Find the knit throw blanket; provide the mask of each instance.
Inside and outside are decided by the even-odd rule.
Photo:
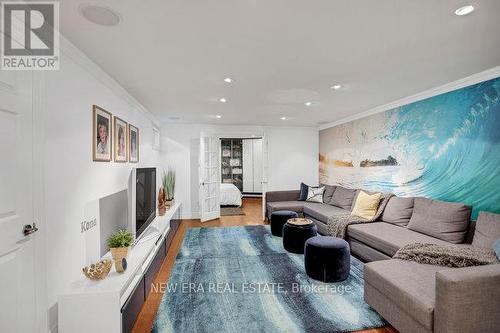
[[[358,224],[372,222],[378,219],[382,213],[386,206],[390,198],[394,194],[383,194],[381,201],[375,216],[370,219],[367,219],[347,213],[346,214],[330,216],[327,221],[328,232],[330,236],[345,239],[346,235],[347,227],[352,224]]]
[[[492,249],[475,247],[469,245],[460,244],[462,245],[442,245],[418,243],[411,243],[399,249],[393,257],[393,259],[400,259],[410,261],[414,261],[418,263],[452,267],[460,267],[475,266],[499,263],[494,251]]]

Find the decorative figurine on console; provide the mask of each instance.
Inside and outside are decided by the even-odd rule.
[[[160,187],[158,195],[158,210],[159,216],[161,216],[165,215],[167,209],[166,198],[165,194],[164,187]]]
[[[166,211],[172,206],[174,201],[175,185],[175,170],[169,167],[167,172],[163,171],[162,182],[162,186],[159,191],[158,198],[158,205],[159,215],[161,216],[165,215]]]
[[[94,264],[92,264],[81,269],[86,277],[92,280],[100,280],[105,278],[109,273],[112,265],[112,261],[108,259],[106,259]]]

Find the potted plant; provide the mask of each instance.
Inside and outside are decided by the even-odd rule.
[[[162,181],[165,197],[165,203],[167,207],[167,209],[172,205],[174,200],[175,184],[175,170],[171,168],[168,168],[168,171],[163,173],[163,177]]]
[[[121,263],[123,258],[127,258],[128,250],[133,241],[133,234],[129,230],[123,229],[124,230],[119,230],[115,232],[108,238],[107,243],[110,248],[111,253],[116,267],[117,263]]]

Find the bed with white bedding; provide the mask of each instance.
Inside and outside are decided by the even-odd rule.
[[[229,205],[232,206],[241,206],[242,204],[242,194],[239,190],[234,184],[226,183],[221,183],[220,186],[220,205],[223,206]]]

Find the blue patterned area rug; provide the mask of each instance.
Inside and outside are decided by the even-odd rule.
[[[338,283],[323,283],[308,278],[304,270],[303,255],[290,254],[282,247],[282,239],[272,235],[268,226],[249,226],[245,227],[213,228],[196,228],[188,230],[172,271],[169,281],[162,288],[164,294],[157,315],[152,332],[287,332],[346,332],[385,326],[386,322],[363,300],[363,265],[359,260],[352,258],[350,277],[346,281]]]

